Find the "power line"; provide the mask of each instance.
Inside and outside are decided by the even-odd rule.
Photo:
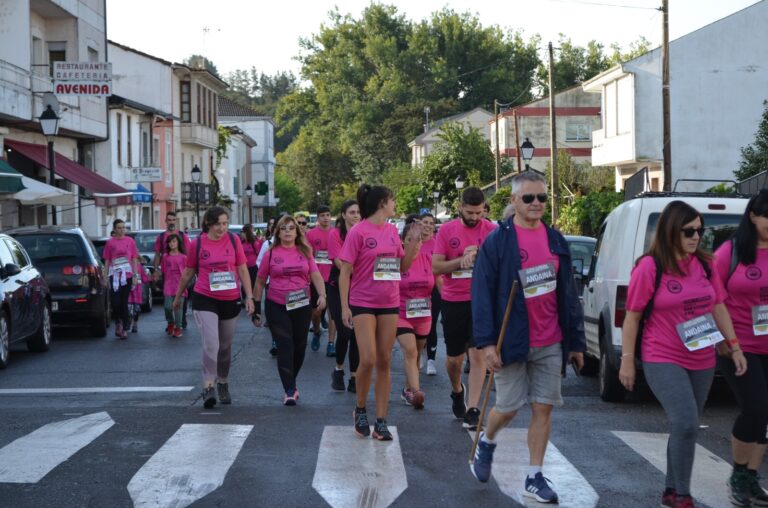
[[[638,6],[619,4],[613,4],[609,3],[597,2],[585,0],[547,0],[553,2],[565,3],[582,4],[600,6],[606,7],[625,8],[629,9],[650,10],[659,10],[659,7],[648,7]]]

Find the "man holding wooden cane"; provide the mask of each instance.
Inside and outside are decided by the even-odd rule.
[[[551,483],[543,476],[542,468],[551,425],[552,407],[562,405],[561,388],[561,369],[565,355],[580,369],[583,365],[583,352],[586,346],[583,325],[583,315],[573,279],[570,254],[567,242],[559,232],[545,225],[541,220],[546,210],[547,192],[546,181],[542,175],[530,171],[517,175],[512,181],[511,202],[515,209],[515,215],[507,220],[485,240],[477,257],[471,291],[474,337],[474,346],[483,351],[487,366],[495,373],[496,403],[489,416],[487,428],[481,435],[471,466],[472,473],[481,482],[489,481],[497,433],[514,419],[519,409],[527,403],[531,404],[532,416],[528,431],[530,467],[525,483],[524,495],[543,503],[558,503],[558,497]],[[515,280],[519,282],[509,318],[509,325],[503,334],[501,328],[511,289]],[[500,357],[496,352],[497,340],[501,340]],[[477,428],[482,429],[482,417]]]

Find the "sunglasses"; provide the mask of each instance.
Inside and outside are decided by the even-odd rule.
[[[305,226],[309,223],[305,222],[297,222],[298,225],[303,226]]]
[[[687,238],[691,238],[697,233],[700,238],[702,237],[704,232],[704,228],[694,228],[691,227],[687,228],[682,228],[681,230],[685,237]]]
[[[536,199],[541,203],[546,203],[549,196],[545,193],[540,193],[536,194],[522,194],[521,198],[524,204],[530,204]]]
[[[292,225],[282,225],[284,226],[280,226],[279,230],[282,231],[294,231],[296,228],[296,226]]]

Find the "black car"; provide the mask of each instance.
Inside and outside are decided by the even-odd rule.
[[[51,338],[51,295],[42,275],[33,264],[29,256],[21,244],[5,234],[0,234],[0,370],[8,365],[11,344],[25,340],[29,350],[39,352],[48,351]]]
[[[67,327],[80,327],[87,323],[92,334],[97,337],[105,337],[109,321],[109,297],[108,284],[103,265],[92,242],[80,228],[64,226],[19,227],[8,231],[9,235],[17,239],[25,248],[37,269],[41,272],[50,290],[52,298],[52,319],[54,326]]]

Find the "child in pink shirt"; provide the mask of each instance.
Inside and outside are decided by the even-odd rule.
[[[173,301],[181,279],[182,274],[187,262],[187,257],[185,253],[183,244],[179,239],[178,235],[172,234],[167,237],[165,250],[165,254],[162,259],[163,287],[165,318],[167,323],[166,333],[175,337],[182,337],[182,316],[184,305],[183,299],[187,299],[188,293],[185,289],[182,295],[182,303],[180,309],[173,310]]]

